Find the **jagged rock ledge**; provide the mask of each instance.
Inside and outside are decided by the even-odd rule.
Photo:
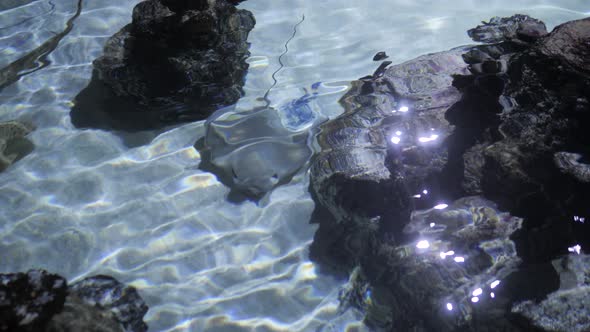
[[[0,122],[0,172],[4,171],[6,168],[27,155],[34,149],[34,145],[26,136],[34,129],[32,125],[17,121],[9,121],[5,122]]]
[[[385,61],[374,74],[353,82],[351,90],[340,100],[346,111],[339,117],[322,126],[318,139],[321,150],[312,163],[310,191],[316,202],[314,220],[320,224],[310,251],[313,259],[332,269],[357,272],[342,302],[366,309],[368,323],[386,330],[487,331],[557,331],[559,326],[569,326],[559,309],[553,313],[551,324],[536,321],[540,311],[546,314],[552,310],[538,308],[535,303],[560,288],[559,273],[550,262],[590,245],[588,226],[584,221],[590,214],[590,187],[589,178],[590,136],[586,134],[590,119],[590,19],[568,22],[547,33],[544,23],[524,15],[517,15],[507,18],[496,18],[467,32],[474,40],[486,43],[428,55],[394,66]],[[578,320],[577,331],[590,328]],[[514,223],[514,218],[523,218],[523,222]],[[556,296],[571,296],[575,291]]]
[[[26,273],[20,273],[0,274],[0,331],[21,331],[25,332],[44,331],[117,331],[140,332],[147,331],[147,326],[143,321],[143,317],[148,310],[147,306],[133,287],[123,285],[112,277],[100,275],[86,278],[69,285],[64,278],[56,274],[51,274],[43,270],[31,270]]]
[[[248,65],[245,60],[249,56],[247,36],[256,23],[252,13],[235,7],[241,1],[223,0],[145,0],[134,7],[132,23],[126,26],[110,38],[105,45],[104,54],[93,62],[94,68],[90,84],[76,96],[71,113],[72,122],[75,126],[132,131],[161,128],[180,123],[205,119],[218,108],[235,103],[241,96]]]

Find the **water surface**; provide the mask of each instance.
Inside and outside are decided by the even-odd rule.
[[[82,15],[49,58],[50,66],[26,76],[0,93],[0,121],[18,119],[31,122],[38,128],[30,136],[37,149],[0,175],[0,272],[23,271],[32,268],[43,268],[72,280],[96,274],[109,274],[138,288],[150,309],[145,318],[152,331],[327,331],[362,330],[359,312],[338,310],[337,294],[344,281],[322,273],[308,258],[308,247],[318,226],[308,224],[314,205],[307,191],[308,175],[302,171],[289,184],[275,189],[263,204],[247,201],[236,205],[225,200],[229,190],[211,174],[197,169],[201,157],[192,145],[204,135],[203,122],[190,123],[167,131],[145,145],[129,148],[121,136],[105,131],[76,129],[70,122],[71,99],[90,81],[92,60],[99,56],[108,37],[130,22],[132,8],[139,1],[85,0]],[[295,24],[306,16],[282,61],[286,66],[276,75],[278,83],[268,96],[275,107],[302,96],[305,88],[321,81],[320,93],[313,110],[331,118],[343,111],[337,101],[354,79],[372,73],[379,64],[371,60],[376,51],[386,51],[395,64],[425,53],[440,51],[470,43],[465,31],[490,17],[525,13],[545,21],[550,29],[557,24],[590,14],[590,5],[584,0],[543,1],[531,0],[460,1],[361,0],[291,1],[249,0],[239,6],[254,13],[257,23],[249,38],[251,45],[250,69],[238,110],[250,109],[272,84],[271,74],[279,67],[278,59]],[[0,68],[19,58],[64,28],[65,22],[75,12],[77,1],[12,1],[0,8]],[[145,140],[150,141],[153,133],[139,133]]]

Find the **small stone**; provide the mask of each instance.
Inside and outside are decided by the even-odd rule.
[[[385,52],[381,51],[381,52],[376,53],[374,57],[373,56],[373,61],[380,61],[385,59],[389,57],[388,56]]]

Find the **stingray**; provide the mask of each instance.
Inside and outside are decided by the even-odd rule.
[[[279,57],[280,66],[272,75],[273,83],[264,96],[265,105],[242,112],[232,112],[233,108],[219,110],[211,115],[205,123],[206,131],[205,136],[195,145],[202,155],[202,161],[198,168],[214,173],[220,181],[232,189],[229,199],[238,201],[246,199],[258,200],[278,186],[290,182],[294,175],[305,167],[313,153],[311,146],[312,130],[322,119],[312,110],[310,103],[317,95],[318,82],[311,86],[312,91],[305,90],[305,95],[277,108],[271,107],[268,96],[272,88],[277,84],[276,75],[283,67],[282,58],[288,51],[288,42],[294,38],[297,31],[297,26],[304,21],[304,17],[293,27],[293,33],[285,44],[285,50]]]

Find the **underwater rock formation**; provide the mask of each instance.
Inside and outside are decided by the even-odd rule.
[[[4,274],[0,274],[0,331],[42,331],[51,318],[63,309],[64,304],[67,292],[67,283],[65,279],[57,275],[37,270],[32,270],[26,273]]]
[[[59,275],[49,273],[42,270],[31,270],[26,273],[0,274],[0,331],[117,331],[142,332],[147,331],[147,326],[143,321],[143,317],[148,309],[144,302],[133,287],[123,285],[113,278],[106,276],[99,276],[89,277],[68,286],[67,281]]]
[[[363,299],[369,323],[390,330],[483,331],[539,329],[542,324],[530,323],[510,311],[513,304],[529,300],[539,301],[558,288],[557,274],[549,263],[577,242],[583,248],[590,244],[585,218],[590,214],[589,158],[590,136],[583,134],[590,123],[590,19],[568,22],[547,33],[544,23],[524,15],[517,15],[507,18],[495,18],[469,31],[474,40],[488,43],[428,55],[394,66],[385,61],[375,73],[352,83],[352,89],[340,100],[346,111],[337,118],[321,126],[318,142],[322,150],[312,162],[310,191],[316,203],[314,218],[320,225],[311,248],[311,258],[332,269],[348,271],[360,267],[365,283],[357,282],[347,299]],[[488,214],[499,209],[524,219],[521,227],[510,227],[494,236],[498,223],[478,223],[480,212],[490,220],[507,220]],[[435,260],[435,253],[446,256],[461,246],[473,260],[457,267],[444,260]],[[483,303],[474,282],[491,282],[494,277],[504,285],[496,292],[483,294],[496,300]],[[418,223],[420,211],[433,207],[451,212],[449,216],[428,212],[429,217]],[[454,206],[471,195],[485,197],[467,208]],[[436,225],[450,221],[456,225],[440,233]],[[433,249],[432,259],[419,252],[427,247]],[[473,225],[457,224],[457,220],[473,220]],[[490,252],[483,249],[489,241],[495,245]],[[539,282],[527,280],[530,274],[538,275]],[[359,289],[370,289],[370,294],[361,296]],[[455,201],[450,207],[441,203]]]
[[[477,196],[460,198],[444,209],[415,210],[403,232],[415,235],[409,243],[397,246],[391,242],[372,248],[370,258],[361,260],[360,268],[367,283],[361,305],[367,314],[365,321],[368,325],[387,330],[409,331],[418,327],[425,331],[451,331],[458,326],[480,331],[478,323],[473,321],[474,316],[491,321],[486,312],[481,312],[483,306],[493,306],[495,302],[504,302],[511,294],[504,294],[498,285],[514,272],[520,263],[514,244],[508,237],[521,227],[522,219],[498,211],[494,203]],[[494,326],[510,326],[509,322],[498,322]],[[349,305],[359,306],[353,302]]]
[[[75,99],[71,113],[72,123],[78,127],[89,127],[132,131],[159,128],[179,123],[204,119],[217,109],[235,103],[241,96],[245,76],[248,66],[245,60],[249,54],[247,39],[248,34],[255,24],[254,16],[247,10],[239,10],[234,7],[239,1],[218,0],[214,1],[196,1],[149,0],[140,2],[134,9],[132,22],[110,38],[105,45],[104,54],[93,62],[94,68],[91,82]]]
[[[519,255],[529,261],[547,261],[559,254],[566,252],[565,248],[579,242],[584,247],[590,244],[590,239],[574,235],[588,232],[587,225],[574,221],[576,217],[590,216],[590,185],[589,178],[590,136],[586,134],[590,121],[590,18],[566,23],[557,27],[549,34],[527,48],[510,56],[505,73],[487,76],[503,82],[496,101],[501,106],[498,124],[489,127],[495,134],[472,147],[470,153],[464,155],[464,164],[470,175],[464,177],[478,180],[463,188],[470,194],[482,194],[500,204],[501,208],[525,218],[525,228],[536,231],[523,234],[523,244],[519,249]],[[490,84],[482,83],[478,75],[462,89],[466,95],[477,85],[489,89]],[[466,107],[456,113],[458,118],[468,111]]]
[[[590,256],[586,255],[570,255],[556,259],[552,262],[555,269],[559,274],[559,290],[548,295],[547,298],[540,302],[530,301],[525,301],[516,305],[512,308],[512,312],[523,316],[531,322],[533,326],[544,331],[556,332],[561,331],[582,332],[590,330],[590,286],[587,281],[590,280]]]
[[[4,170],[9,166],[22,158],[31,152],[34,148],[33,143],[25,137],[32,131],[32,127],[23,123],[15,121],[10,121],[6,122],[0,122],[0,172]]]
[[[6,87],[16,82],[22,77],[31,74],[48,66],[52,63],[48,58],[51,53],[56,49],[62,39],[70,33],[74,26],[73,23],[78,18],[82,11],[82,0],[78,0],[75,13],[66,22],[66,26],[63,31],[56,33],[50,38],[37,47],[6,66],[0,69],[0,92]],[[24,5],[33,0],[21,0],[19,1],[3,1],[0,5],[0,11]]]

